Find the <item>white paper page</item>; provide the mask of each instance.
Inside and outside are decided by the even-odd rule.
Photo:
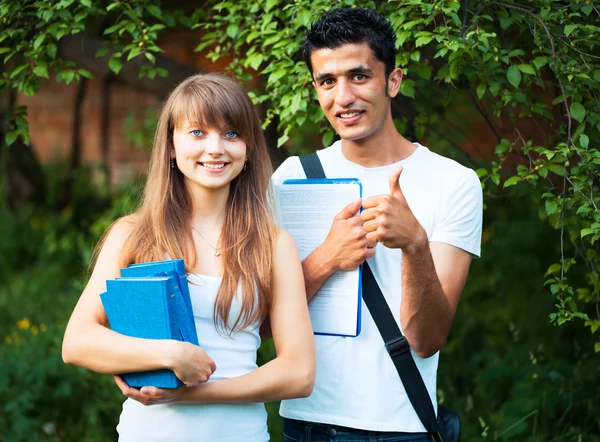
[[[356,183],[307,184],[284,184],[276,186],[275,191],[277,199],[277,214],[280,226],[292,236],[298,249],[301,260],[305,259],[311,252],[325,240],[334,218],[346,205],[360,198],[360,185]],[[360,278],[359,269],[349,271],[337,272],[329,278],[309,304],[309,310],[314,332],[355,336],[357,328],[358,304],[358,294]]]

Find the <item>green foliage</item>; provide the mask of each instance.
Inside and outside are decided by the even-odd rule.
[[[526,195],[513,195],[509,198],[488,199],[484,226],[482,258],[473,262],[468,282],[460,304],[448,342],[441,354],[438,381],[439,397],[448,406],[460,414],[464,425],[464,440],[545,442],[550,441],[600,441],[600,392],[597,380],[600,373],[597,356],[591,347],[589,332],[573,323],[557,328],[547,327],[547,316],[555,309],[553,297],[548,295],[543,287],[544,275],[558,249],[555,230],[549,225],[540,225],[536,200]]]
[[[597,242],[600,237],[600,202],[598,184],[599,151],[589,141],[600,138],[600,65],[594,53],[600,44],[599,10],[583,0],[573,1],[566,5],[545,0],[529,1],[526,6],[511,2],[472,1],[461,9],[461,2],[444,0],[425,2],[418,0],[395,1],[379,4],[348,0],[336,3],[334,7],[349,6],[374,7],[391,20],[398,37],[397,65],[403,68],[404,77],[401,95],[416,98],[419,113],[412,119],[416,138],[436,129],[436,114],[442,117],[447,106],[461,106],[465,93],[476,96],[482,108],[491,107],[494,116],[514,125],[513,139],[502,139],[497,148],[498,160],[479,173],[489,191],[499,193],[490,184],[507,188],[518,183],[527,183],[540,206],[545,208],[547,221],[561,232],[558,262],[549,268],[545,283],[556,298],[556,311],[549,317],[557,326],[578,318],[595,331],[600,317],[590,319],[588,311],[600,299],[599,258]],[[265,127],[277,116],[281,133],[279,145],[287,142],[292,132],[309,123],[320,124],[325,145],[333,138],[312,96],[311,79],[299,54],[303,34],[313,18],[334,6],[327,0],[309,2],[285,1],[248,2],[214,1],[212,18],[201,26],[207,31],[198,49],[210,48],[210,58],[233,57],[229,69],[243,79],[254,71],[266,77],[265,89],[254,94],[254,102],[268,105]],[[545,147],[524,139],[518,129],[518,119],[534,118],[550,127]],[[504,159],[511,153],[522,157],[515,176],[502,177]],[[567,240],[575,246],[571,256],[564,255]],[[576,268],[584,269],[585,276],[569,278]],[[420,107],[419,99],[428,104]],[[600,340],[594,345],[600,349]]]

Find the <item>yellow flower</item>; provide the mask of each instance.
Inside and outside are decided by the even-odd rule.
[[[12,344],[13,341],[12,340],[11,336],[7,336],[5,337],[5,341],[8,345]]]
[[[30,325],[30,320],[27,318],[25,318],[17,322],[17,327],[20,329],[25,330],[29,329]]]
[[[40,323],[40,329],[42,332],[46,332],[47,331],[47,327],[46,325],[42,323],[41,325]]]
[[[33,325],[35,326],[32,326],[30,330],[33,335],[37,335],[39,330],[37,326]]]

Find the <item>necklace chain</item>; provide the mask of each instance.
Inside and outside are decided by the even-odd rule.
[[[199,235],[202,240],[212,248],[214,252],[214,256],[218,258],[219,257],[221,253],[220,249],[215,247],[209,242],[204,237],[197,229],[192,226],[190,227]]]

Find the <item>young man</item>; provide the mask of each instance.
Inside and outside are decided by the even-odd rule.
[[[479,180],[474,172],[415,143],[408,142],[394,127],[391,112],[391,100],[397,95],[402,79],[402,70],[395,67],[395,36],[390,23],[374,12],[362,9],[336,9],[327,13],[315,22],[305,39],[304,54],[321,107],[341,140],[318,152],[327,177],[358,177],[363,185],[363,199],[350,204],[336,216],[326,239],[303,263],[308,299],[312,298],[327,279],[337,270],[353,269],[367,260],[395,318],[411,346],[413,355],[436,410],[436,375],[439,353],[445,342],[464,286],[472,257],[479,255],[482,217],[482,194]],[[285,401],[281,405],[286,441],[324,441],[335,440],[372,441],[431,441],[411,404],[381,337],[367,309],[363,305],[362,332],[357,338],[315,336],[317,347],[317,375],[313,393],[309,398]],[[305,174],[297,157],[290,157],[282,164],[272,177],[275,184],[289,178],[304,178]],[[362,203],[364,210],[355,216]]]

